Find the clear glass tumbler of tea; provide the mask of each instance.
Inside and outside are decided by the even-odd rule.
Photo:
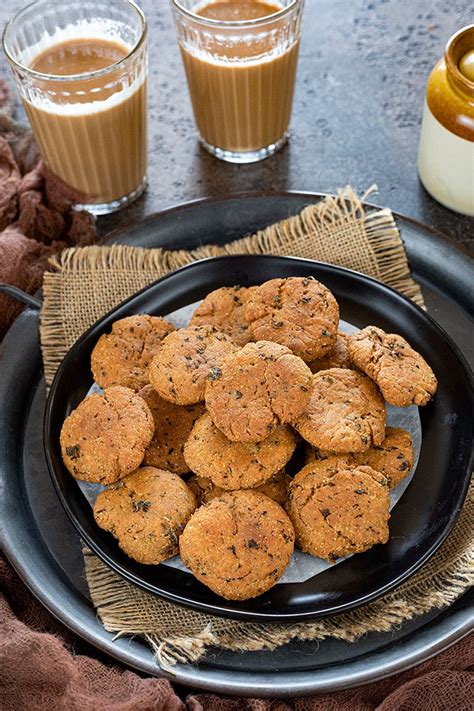
[[[24,8],[7,24],[3,36],[3,47],[11,66],[21,98],[28,116],[43,159],[49,169],[76,193],[78,204],[94,214],[107,214],[127,205],[142,193],[146,185],[147,143],[147,25],[142,12],[132,0],[62,0],[40,0]]]
[[[273,154],[286,142],[291,113],[300,38],[301,22],[304,0],[171,0],[180,48],[185,70],[200,142],[210,153],[223,160],[235,163],[249,163],[261,160]]]

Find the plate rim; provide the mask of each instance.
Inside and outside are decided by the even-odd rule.
[[[79,534],[102,560],[124,578],[152,593],[178,604],[207,613],[236,619],[272,622],[302,621],[322,618],[359,607],[382,596],[407,580],[428,561],[446,539],[455,524],[469,487],[469,475],[465,477],[461,497],[461,504],[451,516],[450,523],[425,554],[419,559],[402,575],[397,578],[394,584],[388,584],[374,593],[365,595],[355,603],[341,605],[338,609],[319,612],[274,613],[265,611],[231,609],[212,603],[190,600],[174,593],[160,590],[131,571],[124,570],[119,562],[108,556],[81,525],[72,512],[60,487],[47,443],[51,436],[49,429],[53,399],[57,386],[62,374],[63,366],[72,350],[89,337],[90,332],[111,320],[116,312],[157,285],[175,277],[176,274],[202,267],[205,263],[240,259],[277,260],[322,266],[337,272],[343,272],[373,284],[378,289],[386,290],[397,298],[403,300],[434,328],[447,343],[458,359],[470,385],[470,401],[474,404],[474,376],[463,354],[456,344],[434,318],[407,297],[386,284],[366,275],[351,269],[309,259],[276,255],[255,255],[227,255],[216,257],[210,257],[187,264],[177,270],[158,279],[129,297],[109,311],[84,332],[66,355],[56,373],[48,395],[44,416],[43,443],[48,469],[60,501],[68,516]],[[471,452],[471,470],[474,457],[474,452]]]

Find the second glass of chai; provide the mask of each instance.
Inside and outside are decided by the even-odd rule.
[[[3,46],[13,71],[18,89],[30,121],[43,159],[48,168],[75,192],[79,205],[96,214],[104,214],[115,211],[128,204],[143,192],[146,182],[147,116],[146,84],[147,66],[147,28],[143,12],[131,0],[61,0],[40,0],[21,10],[6,26],[3,37]]]
[[[291,113],[300,38],[301,20],[304,0],[208,0],[201,2],[194,0],[171,0],[178,37],[200,141],[210,153],[223,160],[235,163],[250,163],[266,158],[274,153],[286,142]]]

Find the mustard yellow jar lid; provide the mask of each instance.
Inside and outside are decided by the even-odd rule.
[[[427,87],[427,103],[433,115],[444,127],[453,133],[469,141],[474,141],[474,24],[463,28],[452,36],[447,44],[444,56],[433,69]]]

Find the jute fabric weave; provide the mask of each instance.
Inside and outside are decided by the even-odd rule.
[[[222,246],[205,245],[191,251],[181,250],[143,249],[123,246],[75,248],[64,250],[60,256],[51,260],[53,270],[44,276],[44,305],[41,318],[41,335],[46,381],[50,383],[64,355],[82,333],[99,318],[129,296],[161,277],[191,262],[208,257],[236,254],[269,254],[304,257],[354,269],[380,280],[411,298],[420,306],[424,306],[421,290],[411,276],[405,250],[391,211],[387,209],[365,211],[363,201],[348,187],[316,205],[308,205],[300,214]]]
[[[99,318],[130,295],[168,273],[192,261],[210,256],[257,253],[300,256],[328,262],[361,271],[386,283],[424,307],[421,291],[411,276],[403,243],[390,210],[368,210],[350,187],[335,196],[305,208],[300,214],[223,246],[207,245],[191,251],[134,248],[119,245],[68,249],[52,262],[52,270],[44,277],[44,302],[41,317],[41,338],[46,381],[50,383],[63,357],[80,335]],[[119,635],[138,634],[146,638],[153,649],[162,668],[170,670],[176,662],[196,662],[210,646],[243,651],[275,648],[293,639],[320,640],[330,637],[351,641],[370,631],[387,632],[404,621],[452,603],[474,582],[474,544],[472,535],[474,515],[474,490],[472,486],[458,523],[448,539],[427,565],[406,583],[390,594],[353,612],[307,623],[293,624],[261,624],[243,623],[201,613],[169,602],[142,590],[125,581],[88,550],[84,551],[85,570],[93,603],[106,629]]]

